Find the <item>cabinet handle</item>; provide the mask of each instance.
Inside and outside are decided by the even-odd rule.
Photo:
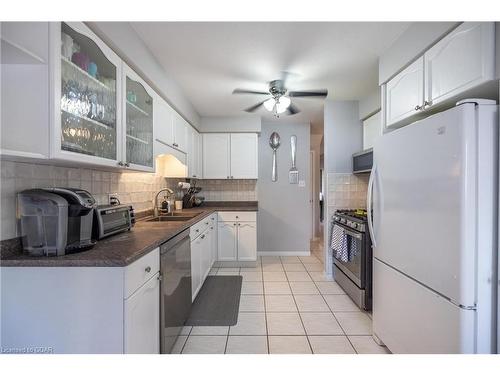
[[[119,161],[118,164],[119,166],[123,166],[125,164],[121,161]]]
[[[191,177],[195,178],[198,176],[194,175]]]
[[[236,216],[236,219],[240,218],[238,217],[240,216]]]
[[[418,111],[422,109],[423,107],[419,105],[418,105],[416,106],[415,107],[415,111]]]
[[[130,165],[127,161],[127,163],[125,163],[125,167],[130,167]]]
[[[238,224],[236,223],[232,224],[235,226]]]
[[[231,180],[232,179],[235,177],[231,176]]]
[[[208,225],[209,223],[210,222],[205,222],[205,225]]]
[[[197,234],[199,231],[199,229],[196,229]]]
[[[231,178],[229,177],[231,176],[227,176],[227,179]]]
[[[145,268],[145,272],[147,273],[151,272],[151,268],[152,267],[148,266]]]
[[[425,100],[423,105],[422,109],[425,109],[425,107],[429,107],[432,106],[432,101],[429,101]]]
[[[204,233],[201,237],[201,239],[204,239],[205,237]]]

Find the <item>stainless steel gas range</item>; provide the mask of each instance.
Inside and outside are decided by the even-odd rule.
[[[367,216],[365,210],[337,210],[333,217],[330,236],[330,246],[333,256],[335,279],[337,282],[359,307],[366,310],[371,310],[372,306],[372,250],[370,237],[367,228]]]

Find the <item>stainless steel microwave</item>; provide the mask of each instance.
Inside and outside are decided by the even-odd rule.
[[[372,148],[353,154],[352,157],[353,173],[366,173],[371,171],[373,164],[373,149]]]

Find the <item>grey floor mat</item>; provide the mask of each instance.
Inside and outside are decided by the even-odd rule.
[[[193,303],[190,316],[185,324],[191,326],[232,326],[237,324],[242,282],[242,276],[208,276],[205,281],[194,302]]]

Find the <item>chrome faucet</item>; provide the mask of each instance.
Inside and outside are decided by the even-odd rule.
[[[159,216],[158,201],[158,197],[162,192],[166,191],[168,194],[167,193],[167,198],[168,198],[175,193],[173,191],[169,188],[164,188],[160,190],[157,193],[153,202],[154,215],[155,217]],[[170,206],[170,202],[169,204],[167,213],[170,213],[171,211]]]

